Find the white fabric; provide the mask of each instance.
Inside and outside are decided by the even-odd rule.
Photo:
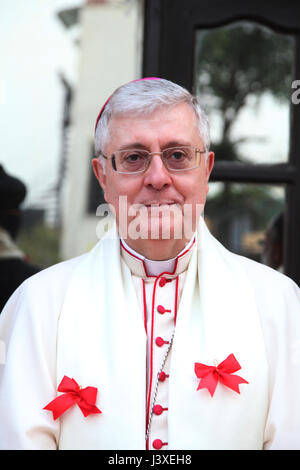
[[[6,363],[0,366],[0,448],[6,449],[144,449],[146,397],[146,336],[143,319],[129,269],[120,258],[119,241],[116,237],[107,236],[88,254],[45,270],[25,281],[10,299],[0,317],[0,338],[6,345]],[[288,278],[262,265],[230,253],[217,242],[202,223],[198,240],[187,273],[178,314],[172,355],[169,386],[168,449],[300,449],[300,374],[299,370],[300,306],[299,288]],[[98,387],[97,405],[103,413],[85,418],[76,405],[54,423],[51,412],[41,409],[57,395],[56,389],[64,374],[72,377],[82,386]],[[194,373],[194,362],[212,363],[215,358],[220,362],[230,353],[234,354],[243,368],[237,373],[250,382],[240,386],[240,395],[219,384],[212,399],[206,390],[195,391],[199,382]]]

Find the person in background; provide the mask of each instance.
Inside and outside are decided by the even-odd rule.
[[[40,268],[31,264],[26,259],[26,255],[17,247],[16,240],[21,224],[21,213],[20,206],[26,195],[26,187],[20,180],[6,173],[2,165],[0,165],[0,313],[9,298],[17,288],[24,280],[40,271]]]

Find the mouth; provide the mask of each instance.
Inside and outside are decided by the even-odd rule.
[[[182,209],[181,205],[177,202],[171,201],[173,202],[170,201],[166,202],[154,202],[143,205],[146,209],[149,216],[153,218],[157,217],[161,218],[162,217],[170,217],[170,214],[173,214],[173,217],[177,216],[182,214]]]
[[[147,207],[160,207],[164,206],[179,205],[179,203],[174,201],[168,201],[158,202],[154,201],[152,202],[148,202],[144,204],[141,204]]]

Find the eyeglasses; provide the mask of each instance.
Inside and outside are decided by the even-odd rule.
[[[128,149],[115,151],[110,157],[106,156],[102,153],[99,155],[106,159],[110,159],[112,163],[112,167],[115,172],[126,174],[134,174],[146,172],[150,164],[152,155],[160,154],[164,165],[168,171],[177,172],[189,170],[199,167],[201,158],[201,154],[206,153],[206,151],[202,151],[197,148],[186,146],[178,147],[164,149],[162,152],[153,152],[151,153],[146,150],[140,149]]]

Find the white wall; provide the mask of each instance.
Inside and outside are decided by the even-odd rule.
[[[77,81],[77,59],[78,49],[74,43],[79,31],[75,28],[66,29],[56,15],[60,10],[83,5],[83,0],[0,0],[0,128],[1,150],[0,162],[8,173],[21,179],[27,186],[28,193],[24,205],[48,209],[49,190],[57,183],[59,162],[61,147],[61,133],[64,93],[58,74],[62,72],[73,87]]]
[[[63,227],[61,254],[64,259],[76,256],[89,250],[97,241],[96,226],[99,221],[95,216],[88,215],[86,211],[91,160],[92,156],[91,149],[96,118],[102,106],[114,90],[119,86],[129,81],[140,77],[141,52],[142,10],[140,0],[125,1],[111,1],[105,4],[85,6],[82,10],[81,18],[82,36],[80,65],[78,83],[72,113],[72,125],[70,151],[68,158],[68,174],[64,194],[64,204]]]

